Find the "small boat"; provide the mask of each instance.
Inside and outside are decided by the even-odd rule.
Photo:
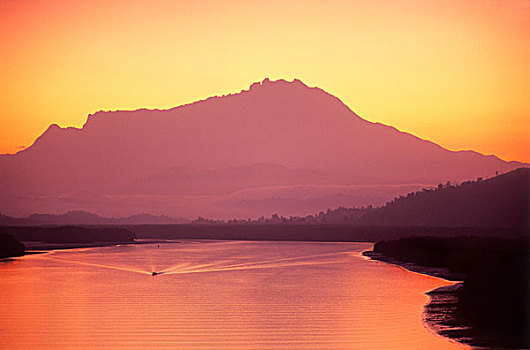
[[[159,274],[160,273],[154,272],[152,272],[152,276],[155,276]]]

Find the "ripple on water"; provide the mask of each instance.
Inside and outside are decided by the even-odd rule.
[[[0,267],[0,292],[2,296],[2,311],[0,315],[0,348],[19,349],[80,349],[84,348],[113,349],[236,349],[469,349],[434,334],[422,325],[422,309],[428,298],[424,293],[447,283],[439,279],[412,273],[391,265],[361,258],[360,252],[372,248],[369,243],[264,242],[208,242],[184,241],[176,244],[126,246],[55,252],[46,255],[25,257]],[[158,276],[150,276],[153,271],[166,272]]]

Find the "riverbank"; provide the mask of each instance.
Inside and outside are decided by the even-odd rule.
[[[529,348],[530,338],[528,331],[530,310],[528,289],[530,255],[528,238],[509,239],[495,238],[462,237],[452,238],[416,237],[375,243],[373,252],[365,252],[364,255],[374,259],[401,266],[411,271],[455,281],[464,281],[449,287],[439,288],[429,292],[430,302],[425,308],[424,320],[439,334],[476,347],[516,349]]]
[[[444,267],[438,267],[426,266],[418,265],[412,262],[408,262],[401,260],[399,260],[391,256],[383,255],[374,251],[366,251],[361,254],[372,259],[400,266],[410,271],[439,278],[445,279],[451,281],[461,281],[464,279],[464,275],[460,273],[451,272],[448,268]]]
[[[422,266],[396,259],[390,256],[386,256],[373,251],[366,251],[361,254],[371,259],[399,266],[410,271],[455,282],[455,284],[434,289],[426,293],[429,297],[429,302],[425,305],[424,312],[424,320],[432,330],[445,337],[450,338],[464,344],[472,345],[472,340],[478,336],[471,331],[471,326],[463,320],[456,317],[456,312],[458,301],[458,292],[463,286],[462,282],[465,276],[461,274],[450,272],[447,268]]]
[[[101,242],[79,243],[59,243],[37,242],[32,241],[26,242],[21,242],[26,248],[26,254],[30,254],[41,251],[64,249],[92,248],[97,247],[102,247],[122,245],[129,245],[148,244],[163,243],[168,241],[166,240],[149,240],[143,239],[141,240],[108,242],[110,241]]]
[[[72,249],[77,248],[100,247],[121,244],[128,244],[135,243],[136,239],[135,234],[123,228],[115,227],[93,227],[71,226],[48,226],[44,227],[4,227],[0,228],[0,232],[3,232],[1,237],[10,237],[22,250],[17,255],[15,250],[5,257],[21,256],[21,255],[57,249]]]
[[[10,235],[4,232],[0,232],[0,259],[6,259],[18,256],[22,256],[25,252],[25,248],[23,244]]]

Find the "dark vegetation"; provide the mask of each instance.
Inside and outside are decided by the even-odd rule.
[[[459,337],[471,337],[470,344],[477,346],[492,346],[506,348],[521,348],[530,346],[529,322],[530,312],[530,237],[525,237],[511,239],[488,237],[458,237],[452,238],[430,237],[419,237],[377,242],[374,247],[374,252],[403,261],[427,267],[446,267],[451,272],[465,275],[462,288],[455,291],[457,299],[456,308],[451,320],[446,320],[449,325],[458,326],[472,326],[468,332],[460,332]]]
[[[71,226],[51,226],[49,227],[3,227],[2,230],[8,232],[17,239],[21,241],[33,241],[49,243],[83,243],[106,242],[134,242],[135,236],[133,233],[123,228],[115,227],[93,227]]]
[[[339,207],[333,210],[329,208],[325,211],[321,211],[317,214],[304,216],[293,216],[285,217],[276,213],[267,218],[262,216],[254,220],[252,219],[234,219],[225,221],[223,220],[213,220],[200,217],[190,223],[195,224],[211,224],[216,225],[220,224],[239,225],[274,225],[279,224],[302,225],[320,225],[324,224],[339,225],[348,225],[355,224],[357,220],[369,211],[374,210],[371,205],[367,207],[351,208]]]
[[[24,255],[25,250],[25,246],[17,240],[10,235],[4,232],[0,232],[0,259],[12,257],[20,256]]]
[[[383,207],[368,212],[355,222],[358,225],[397,226],[468,227],[515,227],[524,228],[529,226],[530,212],[530,168],[520,168],[513,171],[485,180],[480,178],[475,181],[466,181],[459,185],[441,184],[435,189],[425,189],[420,192],[412,192],[405,196],[401,196],[389,202]]]

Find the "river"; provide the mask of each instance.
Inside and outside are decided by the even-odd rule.
[[[365,258],[360,253],[373,247],[367,243],[269,242],[184,240],[172,243],[128,245],[53,251],[48,253],[29,255],[0,263],[0,349],[336,349],[470,349],[436,334],[423,323],[423,306],[428,302],[427,291],[450,283],[443,280],[407,271],[399,267]]]

